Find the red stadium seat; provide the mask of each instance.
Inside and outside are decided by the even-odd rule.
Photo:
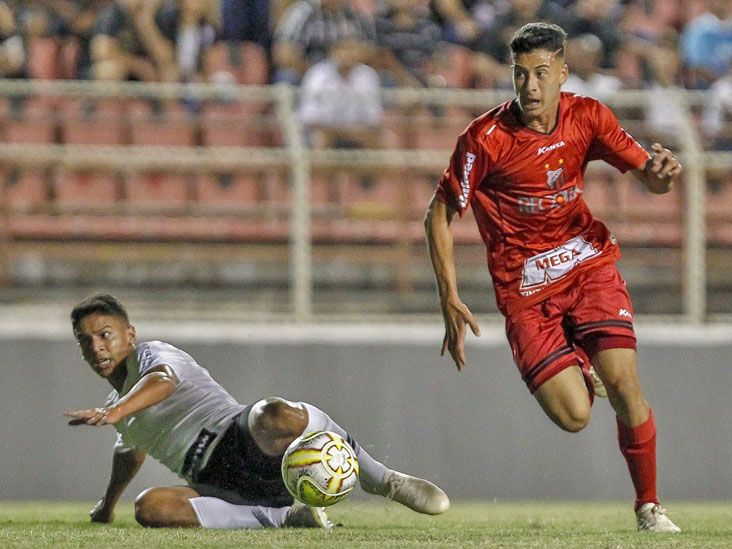
[[[14,167],[4,169],[1,176],[8,205],[12,211],[17,212],[32,211],[40,208],[48,204],[49,190],[49,180],[48,175],[45,171]]]
[[[228,74],[232,76],[236,83],[248,85],[266,85],[269,81],[269,66],[265,50],[260,45],[250,42],[218,42],[208,49],[206,55],[206,71],[209,75],[209,81],[220,82],[225,79],[222,75]]]
[[[672,192],[661,195],[654,194],[647,190],[643,184],[631,176],[618,180],[616,185],[620,203],[620,211],[622,215],[631,219],[641,219],[645,221],[672,221],[677,220],[681,223],[683,196],[683,189],[682,185],[677,184]]]
[[[192,189],[193,184],[190,177],[183,175],[158,172],[131,174],[125,183],[125,198],[131,204],[148,208],[154,210],[158,208],[181,208],[186,205],[193,194]]]
[[[173,102],[133,101],[129,107],[129,115],[131,143],[135,145],[168,146],[192,146],[196,144],[196,127],[194,117],[183,106]]]
[[[262,182],[256,175],[227,173],[221,174],[206,175],[196,179],[196,201],[200,204],[209,204],[235,206],[251,206],[256,204],[262,199],[263,193]]]
[[[618,208],[617,196],[616,189],[612,188],[613,182],[600,174],[596,174],[585,179],[583,194],[586,202],[594,216],[602,219],[614,217],[617,214]]]
[[[437,116],[426,112],[415,117],[414,122],[415,126],[412,139],[416,141],[416,148],[452,151],[459,135],[473,119],[469,112],[459,108],[447,108]],[[445,159],[445,167],[449,159],[449,155]]]
[[[226,146],[241,147],[254,146],[259,147],[271,145],[271,124],[270,117],[259,112],[253,112],[253,107],[236,103],[210,103],[203,106],[200,117],[202,145],[207,146]]]
[[[55,202],[60,206],[82,209],[87,206],[92,206],[100,208],[112,208],[119,202],[121,191],[121,185],[118,177],[113,174],[90,171],[59,170],[56,174],[54,185]]]
[[[74,144],[108,144],[113,145],[124,144],[128,141],[125,104],[121,99],[99,99],[95,101],[81,100],[65,101],[61,119],[61,139],[63,143]]]
[[[716,220],[732,222],[732,173],[727,177],[714,180],[708,181],[705,199],[707,217],[712,220]]]
[[[54,98],[38,96],[24,101],[7,109],[3,117],[3,141],[10,143],[55,143],[56,122],[53,107]]]
[[[56,37],[32,37],[27,40],[27,68],[29,77],[35,79],[42,79],[47,80],[60,78],[62,75],[61,68],[63,63],[60,62],[63,43],[61,39]]]

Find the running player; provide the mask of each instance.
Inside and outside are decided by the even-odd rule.
[[[641,389],[637,373],[633,310],[624,282],[615,265],[620,253],[614,237],[604,224],[593,218],[583,198],[583,173],[588,161],[602,159],[623,172],[630,170],[654,193],[668,193],[682,169],[674,154],[655,143],[650,155],[621,127],[610,109],[592,98],[560,92],[569,72],[564,57],[566,34],[559,26],[533,22],[517,30],[510,43],[516,97],[479,117],[461,134],[426,214],[425,226],[445,324],[442,352],[448,351],[460,371],[466,366],[464,347],[466,324],[479,336],[479,325],[458,294],[451,227],[455,212],[462,216],[470,205],[487,249],[488,264],[499,308],[506,318],[506,331],[516,364],[526,384],[550,419],[567,432],[578,432],[588,424],[594,394],[607,395],[616,413],[620,450],[625,457],[636,492],[635,507],[638,529],[659,532],[680,532],[659,504],[656,485],[656,429],[653,415]]]
[[[139,469],[148,453],[186,481],[188,486],[158,487],[145,490],[135,500],[135,517],[142,526],[159,527],[254,528],[287,526],[331,528],[324,509],[295,504],[284,485],[280,472],[281,458],[289,443],[304,432],[328,430],[338,433],[351,443],[359,460],[361,486],[366,492],[388,497],[420,513],[439,514],[447,510],[449,501],[445,493],[430,482],[391,470],[375,460],[323,411],[309,404],[291,402],[278,398],[267,398],[247,406],[238,403],[187,353],[167,343],[152,340],[135,346],[135,331],[122,304],[112,296],[99,294],[82,301],[71,312],[73,330],[84,359],[99,376],[107,379],[114,389],[103,407],[66,412],[70,425],[114,426],[118,433],[113,459],[111,478],[104,496],[90,512],[93,522],[112,522],[116,502]]]

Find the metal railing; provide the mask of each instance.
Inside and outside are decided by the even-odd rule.
[[[59,97],[176,99],[190,101],[216,100],[269,103],[273,107],[284,142],[272,147],[164,147],[125,145],[25,144],[0,142],[0,164],[22,167],[53,167],[80,169],[137,170],[153,169],[202,173],[212,170],[278,169],[288,172],[292,189],[289,236],[290,256],[290,284],[292,312],[296,321],[306,323],[313,315],[310,183],[313,170],[356,169],[439,171],[446,165],[449,150],[440,151],[412,149],[346,150],[321,150],[308,148],[296,111],[298,89],[287,85],[269,86],[221,86],[196,84],[99,83],[92,82],[0,80],[0,97],[18,98],[38,96]],[[706,263],[705,192],[707,169],[732,170],[732,152],[704,152],[692,112],[706,101],[705,92],[688,92],[680,90],[673,95],[676,109],[684,118],[683,130],[678,136],[679,155],[685,167],[686,214],[684,221],[683,258],[683,295],[686,320],[695,325],[706,320]],[[384,89],[384,104],[400,108],[432,106],[442,108],[459,106],[479,110],[492,106],[511,96],[505,91],[410,89]],[[614,108],[642,107],[651,99],[647,91],[626,91],[609,98],[605,103]]]

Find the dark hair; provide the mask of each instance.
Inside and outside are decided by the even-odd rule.
[[[71,320],[73,329],[76,330],[83,319],[92,314],[101,314],[111,316],[122,317],[129,324],[129,318],[126,309],[115,297],[107,294],[95,294],[79,302],[71,311]]]
[[[513,56],[533,51],[539,49],[551,52],[559,51],[562,56],[564,55],[565,43],[567,36],[566,32],[562,28],[557,25],[543,22],[533,22],[523,26],[515,32],[510,42],[510,46]]]

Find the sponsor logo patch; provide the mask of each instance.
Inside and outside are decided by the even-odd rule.
[[[564,277],[579,264],[601,254],[601,252],[595,248],[582,237],[578,236],[551,250],[532,256],[525,261],[522,276],[522,280],[519,291],[523,296],[531,295],[539,291],[548,285]]]
[[[562,147],[566,147],[566,143],[562,140],[558,142],[547,146],[539,147],[537,151],[537,156],[547,153]]]
[[[461,208],[465,208],[468,203],[468,199],[470,192],[470,185],[469,176],[473,168],[476,157],[474,153],[467,152],[461,181],[461,193],[458,198],[458,202]]]

